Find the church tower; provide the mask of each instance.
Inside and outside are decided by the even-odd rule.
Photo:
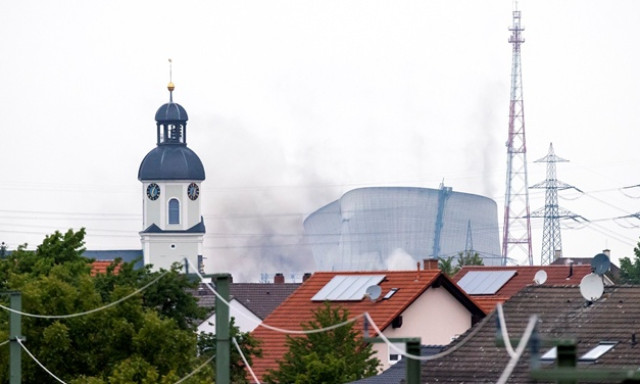
[[[146,155],[139,168],[138,178],[142,183],[143,215],[143,229],[140,233],[145,265],[152,264],[153,270],[168,269],[176,262],[183,264],[186,257],[193,265],[198,265],[198,269],[202,269],[203,239],[205,232],[204,222],[201,213],[200,183],[205,180],[204,166],[198,156],[186,144],[186,128],[188,117],[186,110],[180,105],[173,102],[174,85],[171,81],[168,86],[169,94],[169,101],[158,109],[155,116],[157,131],[157,146]],[[187,266],[182,270],[187,271]]]

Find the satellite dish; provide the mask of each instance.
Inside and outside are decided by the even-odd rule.
[[[583,277],[580,284],[580,292],[584,298],[588,301],[594,301],[600,298],[604,291],[604,285],[602,279],[602,277],[594,273],[592,273]]]
[[[371,285],[373,286],[369,286],[366,290],[365,296],[366,296],[373,302],[380,297],[381,293],[381,287],[377,285]]]
[[[541,285],[545,283],[547,279],[547,275],[546,271],[542,270],[538,270],[540,271],[537,271],[534,277],[534,283],[537,285]]]
[[[600,253],[593,257],[591,263],[592,271],[596,274],[601,276],[608,272],[611,264],[608,256],[604,253]]]

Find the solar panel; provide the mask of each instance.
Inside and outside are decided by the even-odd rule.
[[[339,275],[333,277],[329,282],[312,297],[311,301],[359,301],[363,299],[367,288],[372,285],[378,285],[385,277],[385,275]]]
[[[490,295],[494,294],[508,281],[516,274],[516,270],[511,270],[507,271],[468,271],[457,284],[468,294],[484,295]]]

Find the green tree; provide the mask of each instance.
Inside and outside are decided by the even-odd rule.
[[[444,258],[445,257],[440,257],[438,263],[438,267],[442,272],[448,276],[453,276],[457,270],[453,263],[454,257],[455,256],[451,256]]]
[[[229,331],[230,339],[236,339],[240,348],[250,367],[253,361],[253,356],[262,357],[262,351],[259,346],[261,342],[256,339],[248,332],[241,332],[239,328],[235,325],[235,320],[232,316]],[[230,359],[231,363],[230,372],[230,378],[232,383],[237,384],[245,384],[250,382],[247,377],[247,371],[241,356],[233,344],[230,344]],[[216,354],[216,338],[215,334],[209,333],[201,333],[198,338],[198,348],[200,356],[209,357]]]
[[[197,355],[196,325],[205,318],[207,309],[198,307],[196,298],[185,291],[198,285],[180,272],[179,266],[154,272],[147,268],[134,269],[134,263],[121,263],[118,274],[114,274],[115,262],[104,275],[91,276],[91,260],[84,257],[84,230],[74,231],[70,230],[64,234],[57,232],[47,237],[35,251],[28,251],[24,245],[0,261],[0,282],[3,290],[16,290],[22,292],[23,312],[47,315],[60,315],[89,312],[82,316],[66,318],[50,318],[22,317],[22,329],[26,340],[25,345],[44,366],[65,382],[98,384],[133,383],[174,383],[200,366],[209,356]],[[51,377],[32,360],[23,358],[23,382],[52,382]],[[212,383],[213,363],[208,365],[183,382],[189,384]],[[8,348],[0,348],[0,382],[8,382]],[[0,315],[0,341],[8,339],[8,312],[2,311]],[[130,295],[154,280],[158,280],[142,292],[98,312],[90,312]],[[0,296],[4,306],[8,306],[8,298]]]
[[[640,284],[640,243],[639,241],[634,249],[634,257],[632,261],[629,257],[620,258],[620,272],[619,279],[620,283],[629,284]]]
[[[456,274],[463,266],[468,265],[484,265],[482,259],[477,252],[470,251],[458,252],[457,263],[455,267],[453,263],[455,256],[450,256],[446,258],[439,258],[438,266],[440,270],[448,276],[452,276]]]
[[[373,356],[374,353],[370,344],[365,343],[359,332],[354,329],[354,322],[323,332],[310,333],[300,337],[287,336],[287,342],[288,349],[276,370],[270,370],[265,376],[265,383],[299,384],[310,383],[324,383],[328,384],[350,382],[376,374],[380,361]],[[314,312],[314,319],[301,325],[304,330],[314,330],[331,326],[348,320],[348,310],[326,303]]]

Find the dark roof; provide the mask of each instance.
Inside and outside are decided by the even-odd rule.
[[[140,233],[165,233],[169,234],[174,233],[206,233],[204,222],[201,216],[201,221],[197,224],[190,228],[186,230],[163,230],[154,223]]]
[[[229,291],[231,298],[235,299],[261,319],[265,318],[299,287],[301,283],[283,283],[279,284],[269,283],[231,283],[229,287]],[[204,307],[213,308],[215,304],[215,295],[205,286],[201,285],[196,296],[200,306]]]
[[[230,286],[230,295],[242,304],[260,318],[264,319],[299,287],[300,283],[263,284],[257,283],[232,283]]]
[[[527,286],[503,304],[508,333],[511,338],[520,338],[531,315],[537,314],[539,318],[537,330],[542,341],[575,339],[577,343],[577,356],[579,357],[603,341],[617,342],[616,346],[592,363],[578,362],[578,367],[582,369],[607,368],[638,368],[640,364],[640,346],[632,342],[632,336],[638,332],[640,327],[640,286],[608,286],[599,300],[590,304],[581,296],[578,286]],[[436,360],[425,362],[422,366],[422,383],[450,382],[461,383],[495,383],[510,360],[504,347],[496,346],[496,311],[461,337],[444,351],[461,345],[448,355]],[[510,383],[534,383],[530,376],[530,353],[526,348],[508,381]],[[540,351],[543,355],[551,346],[542,346]],[[542,363],[543,368],[553,367],[555,363]],[[466,341],[468,333],[474,335]]]
[[[403,358],[388,369],[377,375],[369,377],[350,383],[351,384],[397,384],[406,383],[407,376],[406,367],[406,358]],[[431,356],[437,354],[445,347],[443,346],[428,346],[422,345],[420,356]]]
[[[131,262],[136,261],[135,268],[141,268],[143,265],[143,252],[140,248],[139,250],[85,250],[82,255],[87,258],[96,260],[101,261],[107,261],[111,262],[119,258],[124,262]]]
[[[189,180],[200,181],[205,180],[205,174],[203,165],[197,154],[185,145],[187,144],[164,144],[159,145],[148,153],[143,160],[139,168],[138,179],[142,181],[175,180]]]
[[[185,122],[188,120],[188,116],[186,110],[180,105],[176,103],[170,102],[161,106],[157,111],[155,116],[155,120],[160,123],[161,122]]]

